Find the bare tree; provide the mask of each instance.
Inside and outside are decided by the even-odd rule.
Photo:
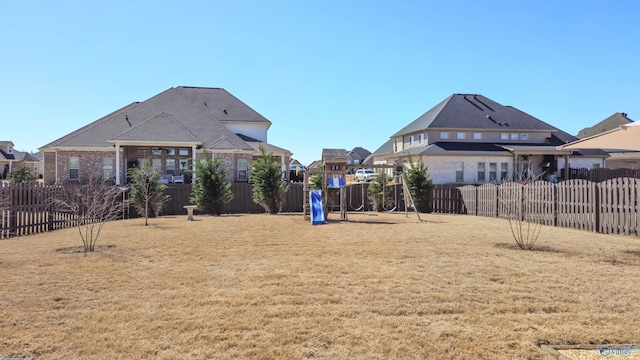
[[[145,218],[145,225],[148,225],[148,218],[151,216],[157,216],[161,212],[164,205],[171,197],[163,193],[167,186],[159,183],[160,175],[160,171],[153,168],[149,160],[144,160],[140,167],[130,169],[129,173],[131,181],[130,203],[132,203],[138,213],[144,214]]]
[[[505,183],[499,186],[499,195],[500,214],[508,220],[513,238],[520,249],[529,250],[533,248],[541,233],[543,220],[542,215],[532,211],[532,203],[538,195],[528,184],[541,178],[542,174],[537,176],[528,171],[527,174],[517,174],[519,178],[528,180],[517,182]]]
[[[69,221],[73,223],[77,228],[83,243],[85,256],[87,252],[93,252],[102,229],[106,222],[118,219],[120,217],[122,204],[120,203],[121,191],[118,187],[104,184],[100,178],[96,177],[90,177],[86,183],[69,182],[58,188],[55,193],[52,199],[52,203],[55,207],[57,211],[66,211],[73,215]]]

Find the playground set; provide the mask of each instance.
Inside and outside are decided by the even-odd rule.
[[[323,149],[322,156],[322,169],[310,169],[305,172],[303,181],[304,197],[303,211],[305,220],[310,220],[312,225],[325,224],[328,214],[328,205],[327,196],[322,196],[328,194],[328,189],[339,189],[339,212],[341,221],[348,220],[347,208],[346,185],[346,177],[348,169],[353,169],[362,168],[364,165],[347,165],[348,158],[346,149]],[[366,168],[373,168],[392,169],[402,175],[399,178],[402,184],[403,197],[408,200],[410,205],[415,209],[413,201],[407,187],[402,166],[390,165],[367,165]],[[323,175],[322,190],[310,190],[309,177],[318,174]],[[421,220],[418,212],[415,210],[419,220]]]

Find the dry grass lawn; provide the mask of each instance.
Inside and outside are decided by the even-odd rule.
[[[538,243],[540,251],[514,250],[507,221],[460,215],[421,215],[425,221],[420,224],[415,215],[351,213],[349,222],[330,221],[328,225],[312,226],[298,214],[260,215],[198,216],[190,223],[185,216],[154,219],[145,227],[141,218],[107,223],[99,242],[102,251],[85,256],[70,250],[81,245],[75,229],[0,241],[0,357],[34,357],[38,359],[104,359],[108,358],[199,359],[303,359],[307,358],[348,359],[428,358],[439,359],[547,359],[539,344],[640,344],[640,290],[640,238],[609,236],[568,229],[545,227]]]

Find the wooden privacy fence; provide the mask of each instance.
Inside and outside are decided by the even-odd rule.
[[[622,168],[613,169],[607,168],[597,168],[593,169],[585,168],[569,168],[569,179],[582,179],[597,182],[601,182],[612,179],[621,177],[640,178],[640,169]],[[565,169],[561,169],[560,179],[565,179]]]
[[[519,217],[523,220],[538,222],[546,225],[567,227],[609,234],[623,234],[640,236],[640,179],[630,178],[614,178],[598,183],[580,179],[569,180],[554,184],[543,180],[525,184],[515,183],[504,183],[500,185],[486,184],[479,186],[467,185],[459,188],[437,185],[434,191],[434,212],[467,214],[487,217],[510,218]],[[459,198],[459,204],[454,202]]]
[[[60,187],[52,186],[43,186],[38,183],[22,183],[24,184],[10,185],[0,187],[0,239],[5,239],[14,236],[34,234],[73,226],[73,215],[67,212],[57,211],[51,202],[52,198]]]
[[[252,195],[252,184],[246,183],[232,183],[233,198],[224,208],[223,213],[264,213],[265,211],[263,207],[253,202]],[[169,215],[183,215],[187,212],[183,207],[190,204],[191,184],[167,186],[165,193],[171,196],[162,213]],[[346,185],[347,210],[352,211],[373,211],[373,207],[368,198],[367,191],[370,183],[359,183]],[[304,191],[302,183],[290,183],[281,212],[302,212]],[[389,185],[389,198],[391,206],[397,210],[404,210],[404,200],[402,196],[402,188],[400,184]],[[338,189],[330,189],[328,194],[325,194],[330,209],[339,205]]]

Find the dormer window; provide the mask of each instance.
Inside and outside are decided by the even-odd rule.
[[[12,153],[13,149],[10,145],[8,148],[8,153]]]

